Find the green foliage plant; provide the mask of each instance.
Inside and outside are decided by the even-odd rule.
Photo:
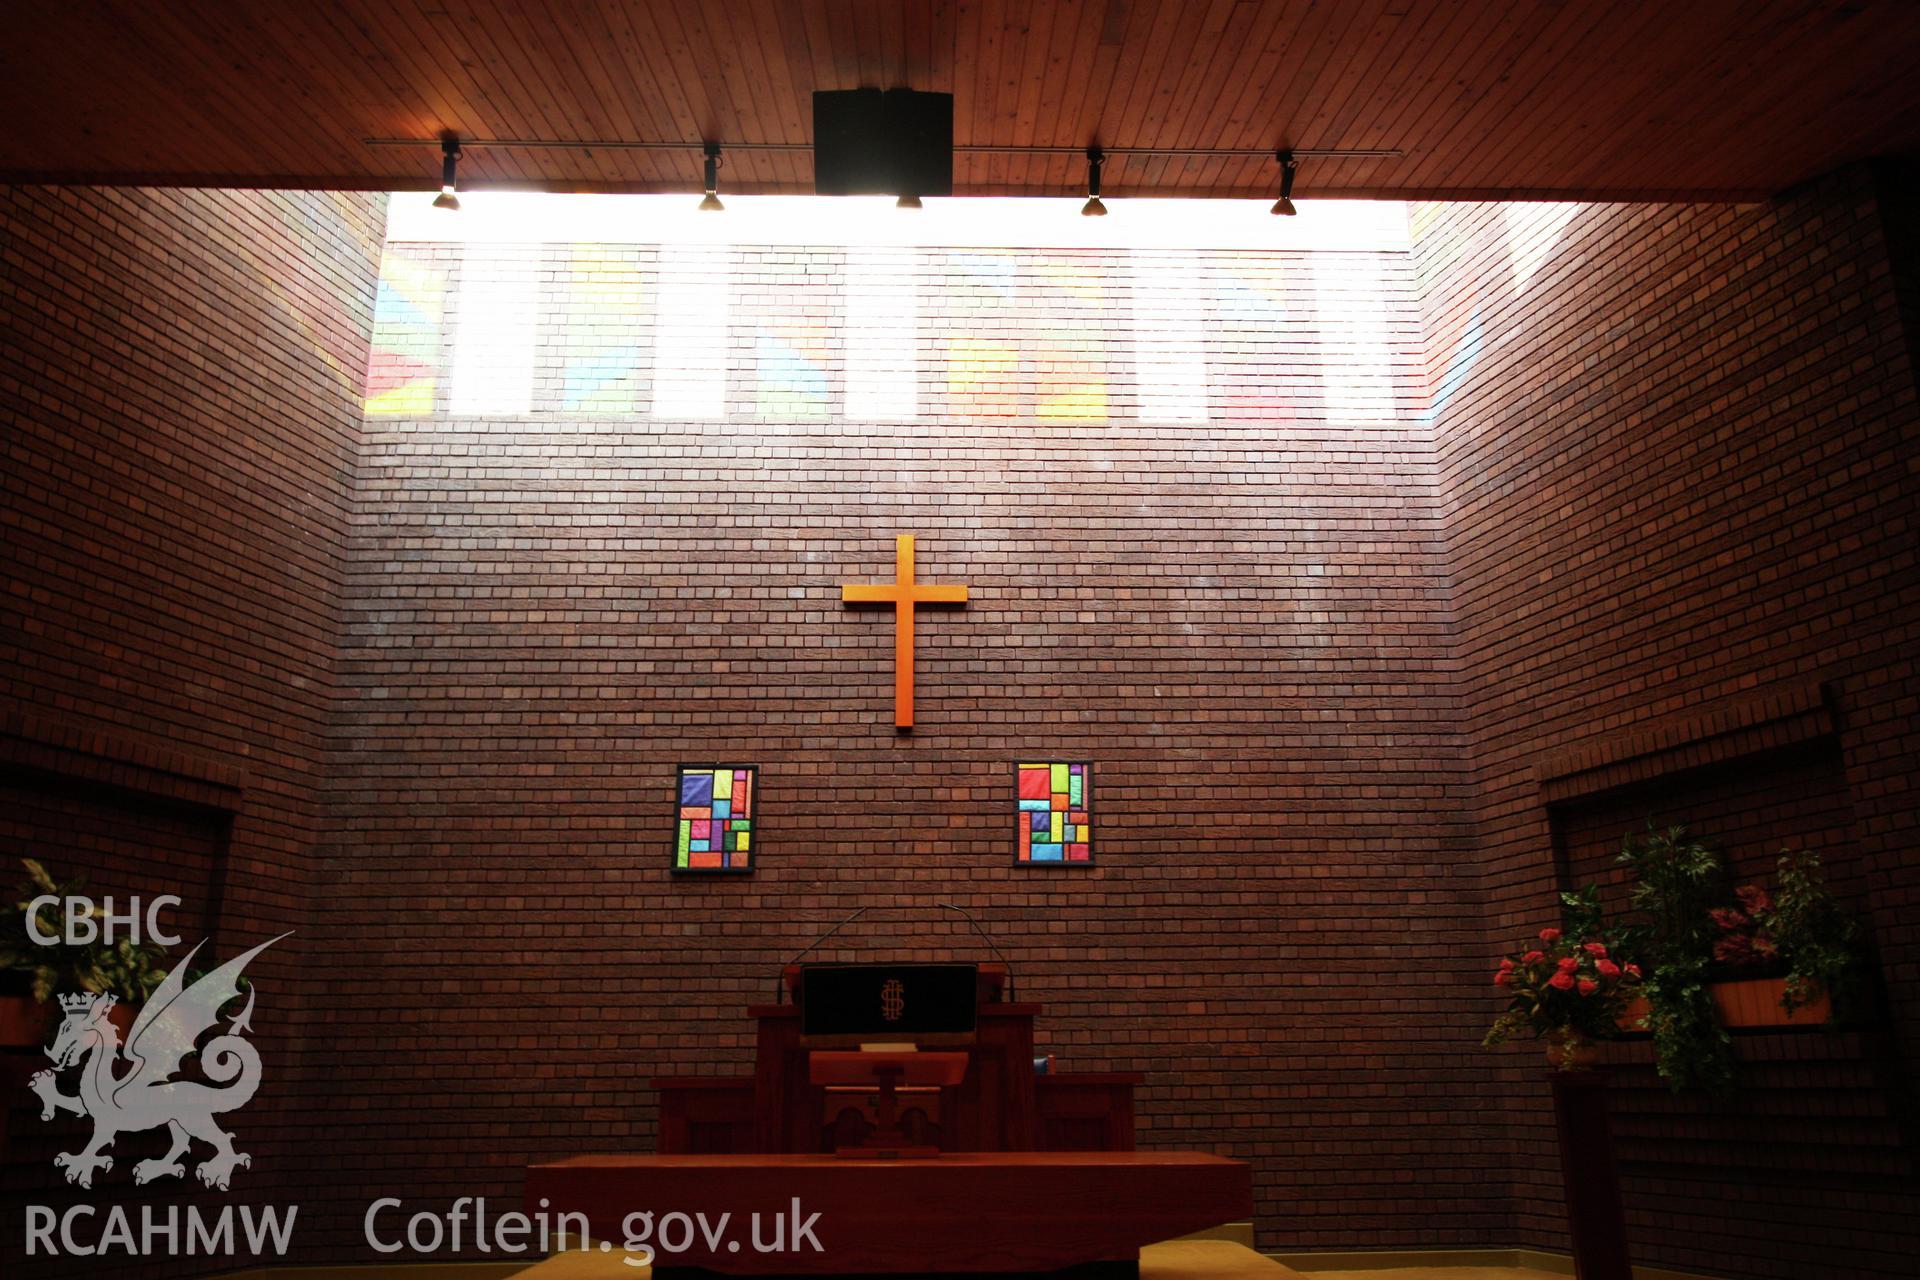
[[[1675,1091],[1694,1087],[1721,1094],[1731,1089],[1734,1075],[1730,1036],[1719,1022],[1710,988],[1717,931],[1711,913],[1727,899],[1725,865],[1719,853],[1678,826],[1657,829],[1650,823],[1645,831],[1626,835],[1618,860],[1634,877],[1628,900],[1632,921],[1622,935],[1622,949],[1640,958],[1647,971],[1642,990],[1651,1008],[1646,1025],[1652,1033],[1657,1069]]]
[[[26,974],[33,999],[46,1003],[57,995],[85,991],[114,994],[127,1004],[142,1005],[167,975],[164,948],[122,936],[110,944],[98,940],[99,930],[93,941],[40,943],[29,929],[30,916],[36,916],[39,934],[64,937],[61,905],[42,903],[37,913],[32,911],[33,900],[51,896],[64,904],[69,898],[84,899],[84,877],[58,882],[38,860],[23,859],[27,877],[0,916],[0,969]],[[99,909],[90,900],[75,918],[92,919]]]

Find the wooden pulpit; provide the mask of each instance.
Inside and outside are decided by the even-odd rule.
[[[966,1064],[965,1053],[909,1049],[815,1050],[809,1054],[809,1082],[826,1090],[827,1100],[823,1118],[829,1130],[839,1135],[845,1118],[866,1129],[863,1135],[842,1140],[836,1137],[835,1154],[844,1157],[898,1158],[936,1156],[940,1150],[928,1137],[939,1129],[941,1092],[962,1082]]]
[[[1251,1216],[1252,1182],[1248,1164],[1211,1153],[1133,1150],[1133,1072],[1057,1073],[1034,1053],[1037,1005],[1009,1001],[1005,966],[882,965],[839,966],[826,986],[808,992],[807,968],[788,967],[777,1003],[747,1009],[758,1027],[752,1076],[655,1079],[660,1099],[659,1151],[648,1155],[584,1155],[529,1167],[524,1197],[529,1208],[580,1213],[592,1235],[615,1240],[637,1204],[659,1214],[729,1211],[771,1219],[806,1208],[822,1225],[820,1248],[759,1253],[695,1235],[683,1249],[651,1258],[656,1280],[910,1274],[1030,1274],[1070,1269],[1082,1280],[1138,1280],[1141,1246]]]
[[[912,1145],[937,1148],[940,1152],[1133,1151],[1133,1091],[1144,1077],[1132,1072],[1036,1072],[1034,1028],[1041,1006],[1004,1000],[1007,973],[1004,964],[977,965],[974,1028],[968,1044],[954,1045],[944,1036],[873,1033],[871,1040],[899,1039],[965,1056],[958,1082],[938,1085],[937,1103],[910,1117]],[[665,1077],[652,1080],[661,1100],[657,1150],[664,1154],[828,1153],[866,1143],[874,1126],[868,1099],[835,1108],[829,1086],[815,1080],[811,1055],[819,1046],[807,1043],[799,995],[804,966],[789,966],[783,975],[786,1002],[748,1006],[747,1014],[757,1025],[755,1064],[751,1077]]]

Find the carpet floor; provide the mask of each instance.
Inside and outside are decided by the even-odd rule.
[[[1141,1254],[1141,1280],[1568,1280],[1564,1275],[1528,1269],[1493,1267],[1422,1267],[1385,1270],[1300,1272],[1232,1242],[1212,1240],[1184,1240],[1146,1246]],[[590,1252],[575,1252],[551,1258],[517,1274],[514,1280],[650,1280],[650,1269],[625,1266],[618,1256]]]
[[[1224,1241],[1196,1240],[1152,1244],[1141,1251],[1141,1280],[1307,1280],[1306,1275],[1262,1256],[1238,1244]],[[650,1268],[627,1267],[617,1252],[609,1255],[591,1251],[579,1251],[553,1257],[517,1273],[513,1280],[650,1280]]]

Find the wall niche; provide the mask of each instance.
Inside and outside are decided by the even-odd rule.
[[[1673,1093],[1654,1069],[1651,1045],[1644,1036],[1607,1046],[1611,1122],[1632,1239],[1689,1238],[1711,1249],[1715,1239],[1777,1245],[1782,1257],[1823,1239],[1822,1264],[1869,1271],[1884,1261],[1853,1243],[1873,1238],[1860,1224],[1863,1185],[1908,1182],[1920,1171],[1912,1106],[1890,1035],[1872,1023],[1831,1029],[1733,1032],[1739,1084],[1729,1098]],[[1558,882],[1564,889],[1598,883],[1609,912],[1623,911],[1628,883],[1616,860],[1624,835],[1648,826],[1682,825],[1723,853],[1734,885],[1767,880],[1782,848],[1817,850],[1835,891],[1865,919],[1867,883],[1852,831],[1853,811],[1837,718],[1817,687],[1582,749],[1543,763],[1538,777],[1550,820]]]

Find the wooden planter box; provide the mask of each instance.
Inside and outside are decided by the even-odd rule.
[[[1711,983],[1710,989],[1721,1024],[1728,1028],[1783,1027],[1818,1027],[1827,1023],[1831,1015],[1830,1001],[1824,992],[1790,1013],[1784,1008],[1785,978],[1752,978]]]

